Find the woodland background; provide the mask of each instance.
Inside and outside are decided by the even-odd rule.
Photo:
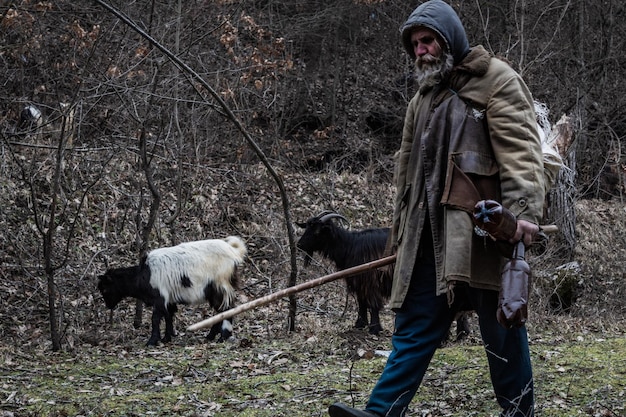
[[[147,250],[191,240],[241,235],[250,248],[240,303],[334,270],[325,261],[303,271],[301,254],[295,253],[295,223],[330,208],[346,216],[354,229],[389,225],[395,190],[392,184],[393,154],[398,149],[404,111],[415,89],[411,77],[412,65],[400,45],[398,28],[419,2],[394,0],[136,1],[0,1],[0,281],[0,341],[7,373],[23,360],[24,368],[43,366],[36,358],[50,358],[50,352],[97,360],[87,352],[139,352],[148,331],[148,311],[136,315],[135,304],[128,302],[115,312],[113,324],[95,287],[96,277],[107,268],[134,264]],[[559,225],[563,233],[553,236],[546,253],[533,257],[536,338],[557,345],[588,334],[623,340],[626,243],[624,194],[626,178],[626,89],[622,81],[626,72],[624,2],[616,0],[492,1],[450,1],[461,17],[471,41],[506,59],[522,74],[536,99],[548,105],[552,124],[565,114],[571,119],[575,141],[563,156],[567,166],[555,189],[559,210],[550,209],[546,221]],[[273,340],[296,344],[297,337],[313,341],[320,351],[353,357],[356,348],[388,348],[388,338],[374,339],[345,330],[353,323],[354,303],[338,281],[243,315],[235,324],[244,335],[239,349]],[[37,395],[11,387],[19,377],[3,384],[2,410],[17,415],[40,415],[27,407]],[[623,415],[624,382],[607,394],[608,406],[592,406],[589,415]],[[179,330],[213,313],[203,308],[183,311],[178,324]],[[200,416],[226,410],[220,401],[194,406]],[[320,335],[346,334],[344,343],[325,348]],[[611,376],[623,381],[626,368],[623,350]],[[199,335],[181,334],[187,350],[204,343]],[[24,119],[21,111],[30,104],[41,111],[41,119]],[[51,415],[90,414],[52,407]],[[90,406],[93,415],[115,414]],[[571,338],[557,336],[567,329],[576,332]]]

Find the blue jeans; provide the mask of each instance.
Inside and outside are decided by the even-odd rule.
[[[432,358],[436,350],[447,335],[457,309],[454,305],[450,308],[446,295],[435,296],[435,267],[433,262],[418,261],[403,307],[396,310],[395,329],[392,338],[392,351],[383,372],[371,394],[366,409],[382,416],[403,416],[416,393]],[[488,360],[492,384],[499,404],[502,408],[501,417],[532,417],[534,406],[532,372],[526,328],[505,329],[496,320],[498,292],[490,290],[483,290],[462,286],[455,291],[455,299],[469,303],[479,316],[479,325]]]

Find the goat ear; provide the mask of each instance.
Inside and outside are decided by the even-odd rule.
[[[299,227],[304,229],[305,227],[306,229],[306,223],[299,222],[295,222],[295,224]]]

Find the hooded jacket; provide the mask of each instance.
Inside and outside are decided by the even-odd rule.
[[[489,198],[498,200],[519,218],[538,224],[543,211],[544,191],[542,153],[531,94],[520,76],[504,62],[493,57],[481,46],[470,48],[462,25],[453,9],[441,0],[431,0],[418,7],[401,28],[403,42],[409,54],[414,53],[410,44],[410,34],[417,26],[426,26],[439,33],[444,39],[456,63],[448,77],[435,87],[420,89],[408,105],[397,165],[397,191],[390,241],[397,251],[390,308],[401,308],[408,289],[418,254],[421,237],[426,224],[430,225],[435,257],[437,280],[437,294],[452,293],[450,289],[460,281],[477,288],[498,290],[500,285],[500,270],[504,260],[492,239],[476,235],[468,207],[456,202],[457,193],[450,190],[470,190],[474,200]]]
[[[401,28],[402,42],[408,54],[414,59],[416,58],[411,42],[411,34],[416,27],[425,27],[435,31],[446,41],[447,50],[452,52],[454,59],[454,65],[458,64],[469,52],[469,43],[463,26],[458,16],[452,8],[446,2],[439,0],[431,0],[422,4],[415,9]]]

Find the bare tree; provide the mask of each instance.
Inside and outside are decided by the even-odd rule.
[[[254,151],[274,179],[280,191],[281,198],[283,203],[283,210],[291,254],[291,262],[292,270],[289,282],[289,285],[295,285],[297,277],[296,248],[293,225],[290,212],[289,201],[282,177],[275,170],[262,150],[230,108],[215,90],[201,77],[190,67],[170,51],[149,35],[116,9],[106,4],[100,0],[94,0],[99,4],[104,7],[123,21],[151,43],[150,44],[159,50],[196,82],[200,83],[209,93],[212,98],[217,102],[224,115],[232,122],[244,137],[249,145]],[[294,330],[295,326],[296,304],[295,299],[291,295],[290,302],[290,308],[288,318],[288,326],[290,330]]]
[[[102,177],[97,174],[90,182],[85,184],[79,189],[73,188],[69,166],[73,167],[76,162],[67,158],[66,153],[73,142],[75,105],[60,103],[57,119],[50,122],[50,126],[60,125],[59,130],[42,132],[38,125],[33,133],[47,143],[57,143],[57,146],[22,143],[11,141],[6,142],[16,164],[20,169],[20,176],[30,193],[32,217],[37,232],[41,240],[42,254],[42,268],[46,277],[48,310],[52,351],[59,351],[62,346],[62,333],[60,327],[60,316],[63,312],[57,305],[63,305],[63,298],[59,294],[56,281],[56,273],[66,265],[70,256],[70,249],[76,235],[76,229],[80,223],[79,218],[83,213],[83,208],[91,190]],[[49,182],[38,177],[49,169],[47,176]],[[23,148],[26,152],[19,152],[14,148]],[[28,159],[22,158],[24,154],[30,155]],[[54,163],[49,165],[49,157]],[[37,156],[43,153],[43,157]]]

